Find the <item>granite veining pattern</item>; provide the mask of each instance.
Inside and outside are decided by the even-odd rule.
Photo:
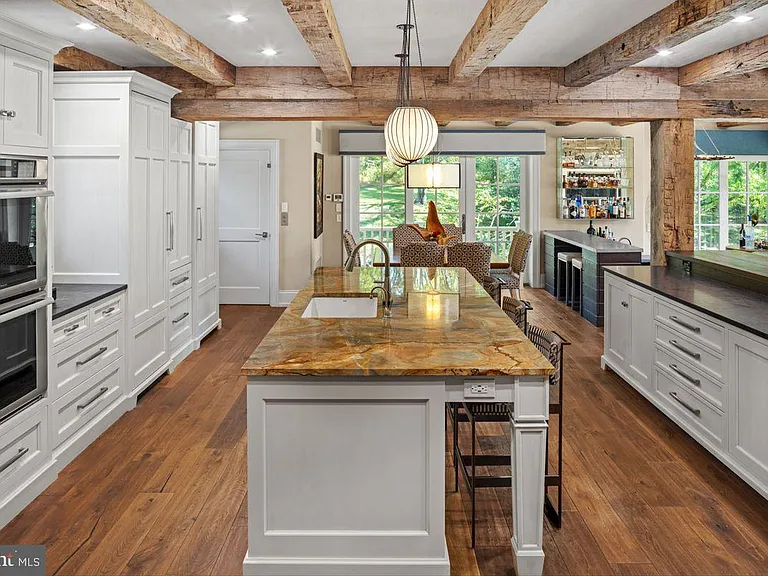
[[[658,266],[618,266],[605,268],[606,272],[616,275],[694,309],[763,338],[768,338],[768,308],[765,295],[705,277],[685,274],[682,270]]]
[[[57,291],[56,299],[52,308],[53,320],[57,319],[77,310],[87,307],[103,299],[127,289],[127,285],[107,284],[61,284],[57,283],[53,285]]]
[[[377,318],[321,319],[300,317],[313,297],[365,297],[383,276],[382,268],[358,268],[348,274],[340,268],[321,268],[296,297],[242,368],[242,373],[249,376],[373,376],[396,377],[441,376],[535,376],[552,374],[554,369],[464,268],[392,268],[393,309],[391,318],[383,318],[381,303]]]

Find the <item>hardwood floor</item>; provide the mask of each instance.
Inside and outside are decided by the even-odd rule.
[[[281,313],[265,307],[222,307],[223,327],[169,376],[157,383],[141,400],[138,407],[115,424],[60,474],[58,480],[0,532],[0,543],[46,544],[48,574],[239,575],[247,544],[245,460],[245,381],[238,375],[241,364]],[[764,574],[768,572],[768,504],[611,372],[599,369],[603,333],[541,291],[526,290],[523,295],[533,303],[532,322],[557,330],[574,344],[567,349],[565,374],[564,461],[565,484],[563,529],[555,530],[545,521],[546,574]],[[479,490],[477,550],[469,549],[469,499],[463,484],[459,493],[453,492],[453,472],[450,460],[446,469],[446,514],[453,575],[512,575],[510,489]],[[480,437],[482,452],[506,448],[506,427],[485,424]]]

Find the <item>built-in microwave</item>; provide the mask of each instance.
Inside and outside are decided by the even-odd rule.
[[[47,387],[47,308],[51,301],[43,291],[0,304],[0,422],[26,406],[42,397]]]
[[[47,261],[48,199],[52,194],[47,185],[47,160],[43,158],[0,157],[0,302],[45,289],[47,281]]]

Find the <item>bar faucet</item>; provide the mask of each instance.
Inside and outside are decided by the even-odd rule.
[[[363,246],[370,245],[378,246],[383,252],[385,260],[384,295],[384,302],[385,310],[391,310],[392,303],[391,288],[391,260],[389,251],[385,244],[375,239],[366,239],[355,246],[345,264],[345,270],[350,273],[354,268],[354,264],[355,258]]]

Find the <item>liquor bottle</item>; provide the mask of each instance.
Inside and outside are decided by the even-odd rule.
[[[754,250],[755,246],[755,229],[752,223],[752,219],[748,217],[745,229],[745,245],[746,249],[750,250]]]
[[[739,234],[739,247],[743,249],[744,248],[746,247],[746,235],[744,223],[742,223]]]
[[[630,200],[628,196],[626,199],[626,207],[625,212],[627,220],[632,218],[632,205]]]
[[[576,201],[572,199],[571,204],[569,210],[569,215],[571,219],[577,219],[578,217],[578,208],[576,204]]]
[[[594,221],[590,220],[589,226],[587,230],[587,234],[591,236],[594,236],[595,234],[595,230],[593,226],[593,222]]]
[[[611,217],[614,218],[618,218],[619,216],[619,211],[618,200],[614,198],[614,201],[612,205],[612,212]]]
[[[561,212],[561,216],[564,220],[569,218],[569,211],[568,200],[564,197],[562,201]]]
[[[579,219],[583,219],[587,217],[587,208],[583,200],[579,208]]]
[[[625,219],[626,217],[626,203],[622,201],[619,207],[619,218],[621,219]]]
[[[563,174],[562,185],[563,188],[567,188],[568,186],[567,178],[565,174]]]
[[[594,200],[593,202],[589,204],[588,211],[588,215],[590,219],[595,218],[597,214],[597,210],[596,207],[595,202]]]
[[[602,227],[599,227],[597,232],[597,236],[600,237],[602,237],[603,232],[602,231]]]

